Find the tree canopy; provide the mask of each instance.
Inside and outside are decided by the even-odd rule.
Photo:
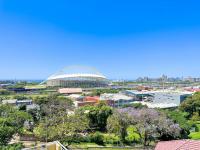
[[[200,92],[196,92],[195,94],[189,97],[184,101],[181,104],[179,108],[180,108],[180,110],[188,113],[188,118],[192,118],[194,115],[196,119],[196,121],[200,121],[200,116],[199,118],[200,114]]]
[[[154,109],[143,108],[141,109],[137,109],[130,107],[128,108],[119,109],[113,113],[113,115],[108,118],[108,122],[107,129],[112,132],[120,135],[122,141],[125,141],[125,138],[127,134],[127,128],[131,125],[135,127],[136,127],[137,132],[142,140],[143,144],[148,146],[150,142],[155,140],[156,138],[159,139],[166,140],[179,138],[180,134],[180,130],[179,124],[175,123],[164,114]]]
[[[5,145],[10,141],[14,134],[19,133],[21,133],[21,130],[26,120],[27,121],[31,121],[31,116],[27,113],[23,111],[20,111],[10,106],[6,105],[1,105],[0,108],[0,145]]]
[[[87,117],[88,117],[89,121],[89,126],[90,124],[91,129],[93,129],[101,131],[105,131],[106,129],[107,122],[107,118],[112,114],[112,108],[106,104],[102,102],[100,103],[96,106],[88,106],[81,108],[83,112],[84,111],[85,112]]]

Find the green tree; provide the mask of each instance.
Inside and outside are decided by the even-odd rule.
[[[23,127],[25,121],[31,120],[31,116],[29,116],[26,112],[20,111],[10,106],[6,105],[1,105],[0,108],[0,145],[6,145],[11,139],[14,134],[18,133],[20,134]]]
[[[15,144],[11,144],[4,146],[0,146],[0,149],[3,150],[20,150],[25,147],[23,145],[22,143],[17,143]]]
[[[47,102],[45,99],[45,104],[41,104],[41,120],[37,126],[33,130],[36,136],[42,139],[46,139],[46,141],[51,141],[58,140],[62,142],[67,142],[69,146],[73,140],[75,140],[78,135],[83,132],[87,129],[88,129],[88,120],[86,116],[83,112],[80,111],[72,112],[73,108],[74,110],[71,100],[63,97],[58,97],[58,95],[51,95],[47,97]]]
[[[115,134],[120,136],[120,140],[123,142],[125,142],[125,138],[127,135],[127,129],[131,123],[131,119],[127,113],[128,112],[124,112],[114,111],[113,115],[110,116],[107,121],[107,130],[112,133],[116,133]]]
[[[131,125],[127,128],[127,132],[126,141],[129,143],[137,143],[141,141],[140,136],[138,133],[137,128],[135,126]]]
[[[100,145],[104,145],[104,136],[98,131],[90,135],[90,141]]]
[[[31,109],[27,111],[29,115],[30,114],[31,115],[34,123],[37,124],[39,121],[41,117],[40,111],[39,108],[35,108]]]
[[[40,122],[38,126],[34,129],[34,132],[36,136],[42,139],[46,139],[47,141],[51,141],[58,140],[62,142],[64,142],[68,144],[68,147],[78,136],[89,128],[88,123],[89,123],[87,118],[85,115],[77,113],[68,115],[68,113],[62,114],[64,112],[58,112],[55,114],[53,114],[49,116],[46,116],[46,118]]]
[[[100,96],[101,94],[108,93],[118,93],[119,91],[119,89],[94,89],[90,95],[93,96]]]
[[[16,133],[15,128],[11,125],[9,121],[11,120],[7,119],[3,119],[3,121],[1,118],[0,129],[0,145],[7,145],[7,144],[15,133]]]
[[[29,99],[27,96],[21,95],[15,95],[14,94],[13,99],[22,100]]]
[[[179,124],[179,125],[181,129],[181,138],[185,139],[188,138],[189,133],[190,135],[190,130],[192,127],[190,123],[188,121],[186,117],[188,116],[188,113],[179,111],[177,110],[171,111],[172,110],[168,111],[165,111],[165,114],[168,114],[166,115],[176,123]]]
[[[193,114],[197,113],[199,117],[200,115],[200,92],[198,92],[193,95],[189,97],[184,101],[181,103],[180,107],[179,107],[181,111],[187,112],[189,113],[188,117],[190,118],[194,115]]]
[[[37,96],[33,98],[33,100],[36,104],[40,105],[49,103],[48,102],[48,96]]]
[[[131,125],[135,127],[135,132],[137,132],[141,140],[141,144],[142,142],[144,146],[150,145],[151,141],[155,141],[157,139],[163,140],[176,139],[180,137],[180,129],[179,124],[173,122],[173,120],[169,119],[164,113],[160,113],[160,112],[154,109],[144,108],[140,109],[136,109],[132,107],[128,107],[130,108],[124,108],[116,110],[117,111],[113,113],[113,115],[108,118],[108,120],[107,129],[111,132],[116,134],[119,135],[122,142],[125,142],[125,138],[127,134],[127,128]]]
[[[5,89],[0,89],[0,95],[9,95],[13,92],[11,92]]]
[[[89,122],[91,128],[95,130],[104,131],[106,130],[107,120],[107,119],[112,113],[112,108],[104,103],[102,102],[101,102],[96,106],[88,106],[81,108],[84,112],[85,111],[88,118],[90,122],[90,124]]]
[[[40,108],[39,116],[44,117],[48,115],[48,114],[52,114],[63,111],[72,110],[74,109],[73,105],[73,101],[71,99],[64,97],[58,96],[57,94],[54,94],[50,95],[46,97],[39,97],[42,98],[38,100],[34,100],[38,102],[36,103],[39,104]]]

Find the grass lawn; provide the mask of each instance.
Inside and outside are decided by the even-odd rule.
[[[46,85],[42,85],[38,84],[39,85],[28,85],[24,87],[27,89],[46,89]]]
[[[73,143],[70,147],[70,148],[75,150],[76,149],[81,149],[96,150],[101,150],[99,149],[103,150],[101,149],[110,150],[125,150],[123,149],[132,150],[141,150],[144,148],[140,145],[133,147],[128,146],[122,147],[114,146],[110,144],[108,144],[104,146],[93,143]]]
[[[197,140],[199,140],[200,138],[200,132],[194,132],[190,133],[189,137],[192,139]]]
[[[191,132],[189,136],[191,139],[198,140],[200,139],[200,122],[197,122],[196,125],[199,131],[197,132]]]

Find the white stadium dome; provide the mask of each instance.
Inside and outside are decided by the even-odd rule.
[[[93,87],[103,87],[108,85],[109,84],[109,80],[103,75],[94,68],[90,67],[82,66],[69,66],[54,74],[47,78],[47,82],[46,80],[47,86],[68,87],[84,87],[88,88]]]

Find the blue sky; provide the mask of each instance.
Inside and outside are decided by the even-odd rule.
[[[142,76],[158,77],[164,74],[171,76],[193,76],[200,77],[200,57],[200,2],[192,0],[191,1],[185,0],[142,0],[138,1],[134,0],[66,0],[59,0],[55,1],[47,0],[0,0],[0,54],[1,58],[0,69],[0,79],[44,79],[50,75],[66,66],[75,65],[82,65],[91,66],[96,68],[105,75],[110,78],[127,79],[133,79]]]

